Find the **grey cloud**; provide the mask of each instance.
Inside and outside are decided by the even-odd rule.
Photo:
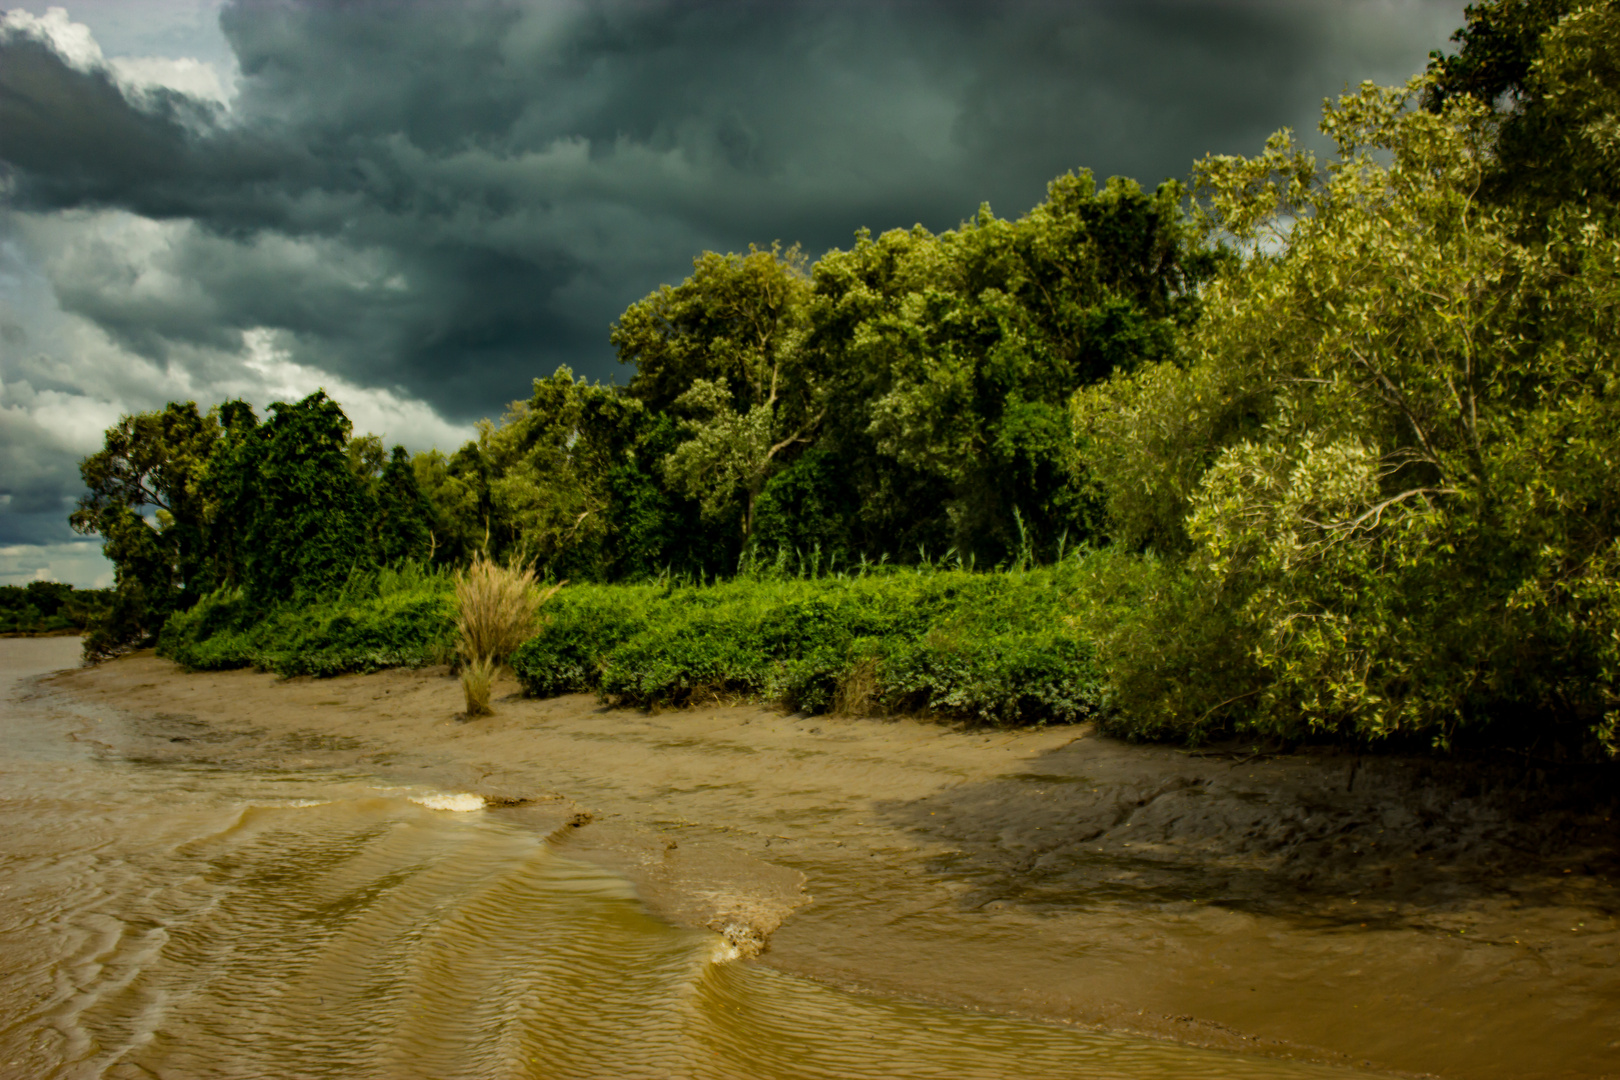
[[[597,376],[613,376],[606,326],[628,302],[685,272],[694,253],[780,238],[818,252],[847,242],[856,227],[951,226],[988,199],[1004,215],[1033,205],[1051,176],[1078,166],[1155,181],[1183,176],[1201,153],[1253,151],[1274,127],[1310,119],[1322,98],[1376,66],[1416,69],[1439,27],[1460,20],[1462,3],[1104,2],[895,3],[475,2],[465,4],[235,0],[220,15],[242,77],[231,113],[169,92],[130,101],[106,72],[76,70],[38,41],[16,34],[0,43],[0,156],[10,168],[13,204],[34,213],[102,206],[197,224],[176,247],[152,255],[175,286],[169,292],[130,289],[139,272],[56,275],[61,302],[149,357],[179,342],[220,347],[255,325],[287,331],[304,361],[367,385],[399,385],[459,417],[492,411],[560,361]],[[1363,16],[1408,22],[1415,40],[1342,33]],[[309,265],[308,250],[326,251],[331,266]],[[344,260],[377,271],[344,276]]]
[[[0,545],[33,544],[66,540],[72,535],[66,523],[75,502],[79,481],[71,452],[56,439],[33,423],[20,408],[0,399],[0,509]]]

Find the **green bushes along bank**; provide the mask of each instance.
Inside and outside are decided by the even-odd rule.
[[[527,692],[538,697],[589,691],[626,706],[676,706],[726,700],[767,700],[807,713],[921,711],[998,725],[1073,721],[1099,715],[1105,707],[1105,683],[1093,652],[1070,616],[1087,571],[1072,559],[1056,567],[1011,573],[978,573],[925,567],[819,579],[738,579],[714,585],[640,584],[567,586],[545,606],[542,628],[516,651],[510,662]],[[410,567],[359,576],[333,600],[280,605],[258,619],[239,592],[219,591],[167,622],[158,650],[189,668],[210,670],[252,666],[286,675],[325,675],[447,660],[454,640],[453,580],[443,572]]]
[[[592,690],[625,705],[681,705],[739,698],[771,700],[804,713],[930,711],[976,721],[1004,724],[1078,720],[1101,712],[1104,684],[1090,647],[1070,627],[1065,608],[1078,575],[1067,565],[1025,573],[981,574],[928,568],[854,577],[779,581],[737,580],[709,587],[587,586],[565,589],[549,606],[550,622],[515,654],[511,663],[528,692],[541,696]]]
[[[401,666],[420,666],[448,659],[454,639],[453,579],[448,572],[408,565],[355,575],[333,597],[291,601],[267,610],[249,601],[240,590],[219,590],[167,621],[158,643],[158,652],[195,671],[253,667],[285,675],[327,676]]]

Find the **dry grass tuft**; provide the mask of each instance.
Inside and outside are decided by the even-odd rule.
[[[882,712],[877,658],[867,657],[855,662],[841,680],[836,689],[832,705],[833,714],[843,716],[857,716],[872,715]]]
[[[489,703],[496,665],[492,659],[484,658],[465,662],[461,670],[461,682],[466,702],[466,714],[469,718],[493,713]]]
[[[462,682],[469,716],[490,714],[489,695],[495,672],[518,646],[537,632],[539,609],[562,587],[561,583],[542,589],[538,586],[532,567],[523,567],[516,563],[498,564],[481,553],[456,579],[458,650],[462,658]]]

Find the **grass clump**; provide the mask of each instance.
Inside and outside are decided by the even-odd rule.
[[[468,717],[490,714],[489,698],[495,671],[522,642],[534,634],[540,607],[560,590],[560,584],[538,589],[533,569],[513,563],[499,564],[480,553],[468,568],[455,575],[455,588],[457,647],[461,657],[461,679]]]

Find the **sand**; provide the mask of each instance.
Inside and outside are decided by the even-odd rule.
[[[1620,1075],[1620,814],[1596,784],[1555,772],[1320,752],[1266,758],[1235,747],[1204,755],[1119,743],[1082,726],[1012,731],[964,728],[917,718],[807,718],[752,704],[657,713],[608,709],[589,696],[530,701],[498,682],[494,716],[465,721],[457,684],[443,668],[292,681],[253,671],[190,675],[147,653],[54,677],[49,686],[97,709],[81,736],[142,759],[246,767],[354,770],[484,796],[491,809],[549,832],[560,847],[624,872],[657,914],[679,925],[710,927],[755,961],[845,987],[1221,1047],[1419,1074],[1496,1077]]]

